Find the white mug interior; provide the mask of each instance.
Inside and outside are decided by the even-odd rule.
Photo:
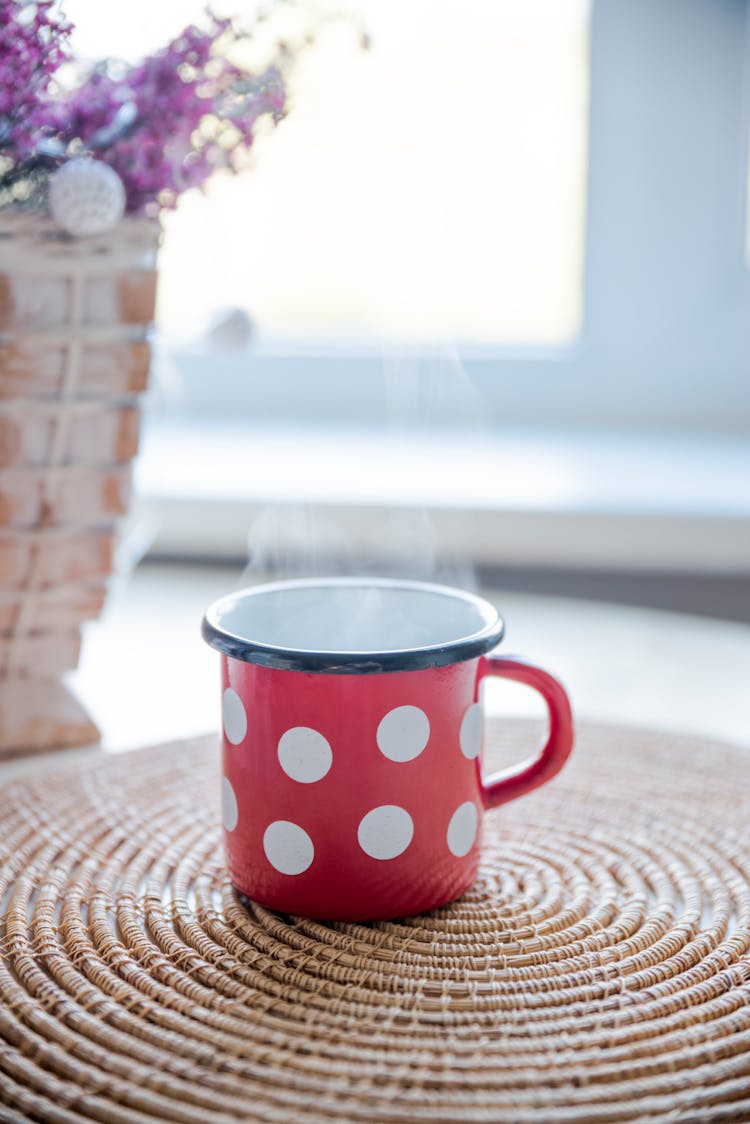
[[[499,616],[493,605],[471,594],[448,587],[416,582],[401,582],[382,579],[315,579],[295,582],[280,582],[241,591],[224,598],[212,608],[212,625],[223,632],[247,642],[289,651],[362,654],[432,648],[474,638],[498,627]]]

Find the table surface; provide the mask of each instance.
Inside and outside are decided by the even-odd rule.
[[[523,654],[559,676],[568,688],[578,718],[703,735],[750,746],[750,626],[667,612],[570,599],[483,590],[498,606],[506,621],[505,654]],[[82,660],[69,681],[103,731],[102,749],[113,752],[218,730],[219,658],[200,638],[201,613],[212,600],[242,585],[242,574],[231,569],[145,564],[115,581],[102,619],[86,627]],[[542,717],[543,707],[535,693],[514,684],[489,681],[485,692],[488,713]],[[69,756],[57,753],[10,761],[0,765],[0,779],[44,768]]]

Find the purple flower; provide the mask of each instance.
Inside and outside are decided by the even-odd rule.
[[[225,50],[237,37],[230,21],[213,18],[205,30],[190,24],[164,48],[133,66],[102,64],[57,105],[55,121],[58,135],[66,146],[84,146],[115,169],[125,183],[128,212],[174,206],[180,193],[191,187],[201,187],[217,169],[235,170],[241,152],[252,146],[257,120],[265,116],[275,123],[283,116],[287,97],[281,68],[272,65],[260,75],[250,74],[230,61]]]
[[[16,159],[29,154],[52,126],[48,97],[50,81],[58,68],[68,57],[68,42],[71,26],[56,8],[55,0],[0,0],[0,150]]]
[[[205,29],[191,24],[163,48],[133,65],[107,60],[95,66],[76,88],[52,95],[49,82],[60,64],[68,58],[69,23],[53,10],[56,0],[0,0],[0,154],[10,158],[11,168],[3,174],[7,185],[49,170],[70,155],[88,151],[117,171],[125,186],[128,212],[174,206],[181,191],[200,186],[218,169],[236,170],[253,142],[258,121],[263,117],[275,125],[285,113],[286,91],[282,67],[289,53],[281,47],[278,62],[259,74],[252,74],[232,62],[228,50],[243,37],[229,20],[208,15]]]

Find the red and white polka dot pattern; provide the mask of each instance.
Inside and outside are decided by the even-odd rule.
[[[437,907],[458,897],[475,879],[483,811],[538,787],[557,773],[570,753],[574,736],[570,706],[562,685],[545,671],[518,658],[486,657],[404,672],[310,672],[272,668],[223,656],[224,771],[223,812],[228,869],[234,887],[263,904],[290,914],[329,919],[368,920],[412,914]],[[526,684],[541,692],[550,713],[550,734],[538,758],[483,782],[480,769],[483,720],[478,698],[480,682],[485,675],[496,675]]]
[[[383,900],[385,886],[393,902],[380,915],[414,911],[414,893],[434,902],[438,885],[445,901],[470,884],[475,874],[481,813],[478,764],[482,719],[477,697],[477,660],[440,669],[378,675],[319,675],[275,670],[227,658],[223,699],[224,760],[223,807],[229,865],[234,885],[273,907],[276,890],[300,912],[322,916],[368,916],[368,896]]]
[[[362,851],[371,858],[388,861],[404,853],[414,836],[414,823],[408,812],[398,805],[380,805],[367,812],[357,827],[357,841]],[[284,731],[278,743],[278,762],[286,775],[302,784],[312,784],[322,779],[333,765],[332,749],[326,738],[313,728],[297,726]],[[409,762],[423,752],[429,739],[429,719],[423,710],[415,706],[403,705],[389,711],[379,723],[376,738],[379,750],[391,761]],[[314,844],[306,831],[290,821],[276,820],[265,830],[263,845],[267,861],[281,874],[298,875],[310,868],[315,854]],[[457,808],[448,825],[445,842],[452,855],[463,858],[476,842],[479,823],[477,807],[473,801],[466,801]],[[234,746],[239,745],[247,732],[248,722],[244,707],[237,693],[228,687],[224,693],[223,727],[227,741]],[[480,748],[482,715],[480,704],[474,702],[467,710],[461,725],[460,748],[466,758],[478,757]],[[237,800],[229,780],[223,776],[223,820],[225,829],[230,832],[236,828],[239,817]]]
[[[557,775],[572,750],[574,734],[570,702],[560,681],[525,659],[492,654],[502,635],[502,622],[492,604],[458,590],[423,583],[365,579],[314,579],[261,585],[223,598],[208,610],[203,622],[203,637],[221,653],[223,683],[223,812],[228,870],[233,886],[257,902],[289,914],[325,919],[374,920],[435,909],[459,896],[475,879],[483,812],[534,790]],[[549,714],[549,734],[537,757],[487,779],[481,777],[483,718],[479,697],[481,681],[489,675],[509,679],[538,691]]]

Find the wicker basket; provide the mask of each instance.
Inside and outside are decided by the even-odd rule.
[[[0,790],[0,1120],[8,1124],[451,1124],[740,1124],[750,1122],[750,792],[747,748],[656,732],[581,724],[572,760],[559,779],[486,817],[477,883],[459,900],[423,916],[371,923],[321,922],[280,914],[239,898],[229,883],[221,847],[217,739],[204,739],[62,766]],[[491,770],[521,756],[535,733],[527,724],[489,724],[484,764]]]
[[[60,681],[60,675],[76,666],[82,622],[98,616],[111,567],[116,523],[127,507],[130,484],[130,463],[138,447],[139,395],[146,388],[150,361],[149,331],[154,313],[159,225],[144,220],[127,220],[105,235],[73,241],[44,217],[6,212],[0,215],[0,752],[91,743],[99,738],[97,728]]]

